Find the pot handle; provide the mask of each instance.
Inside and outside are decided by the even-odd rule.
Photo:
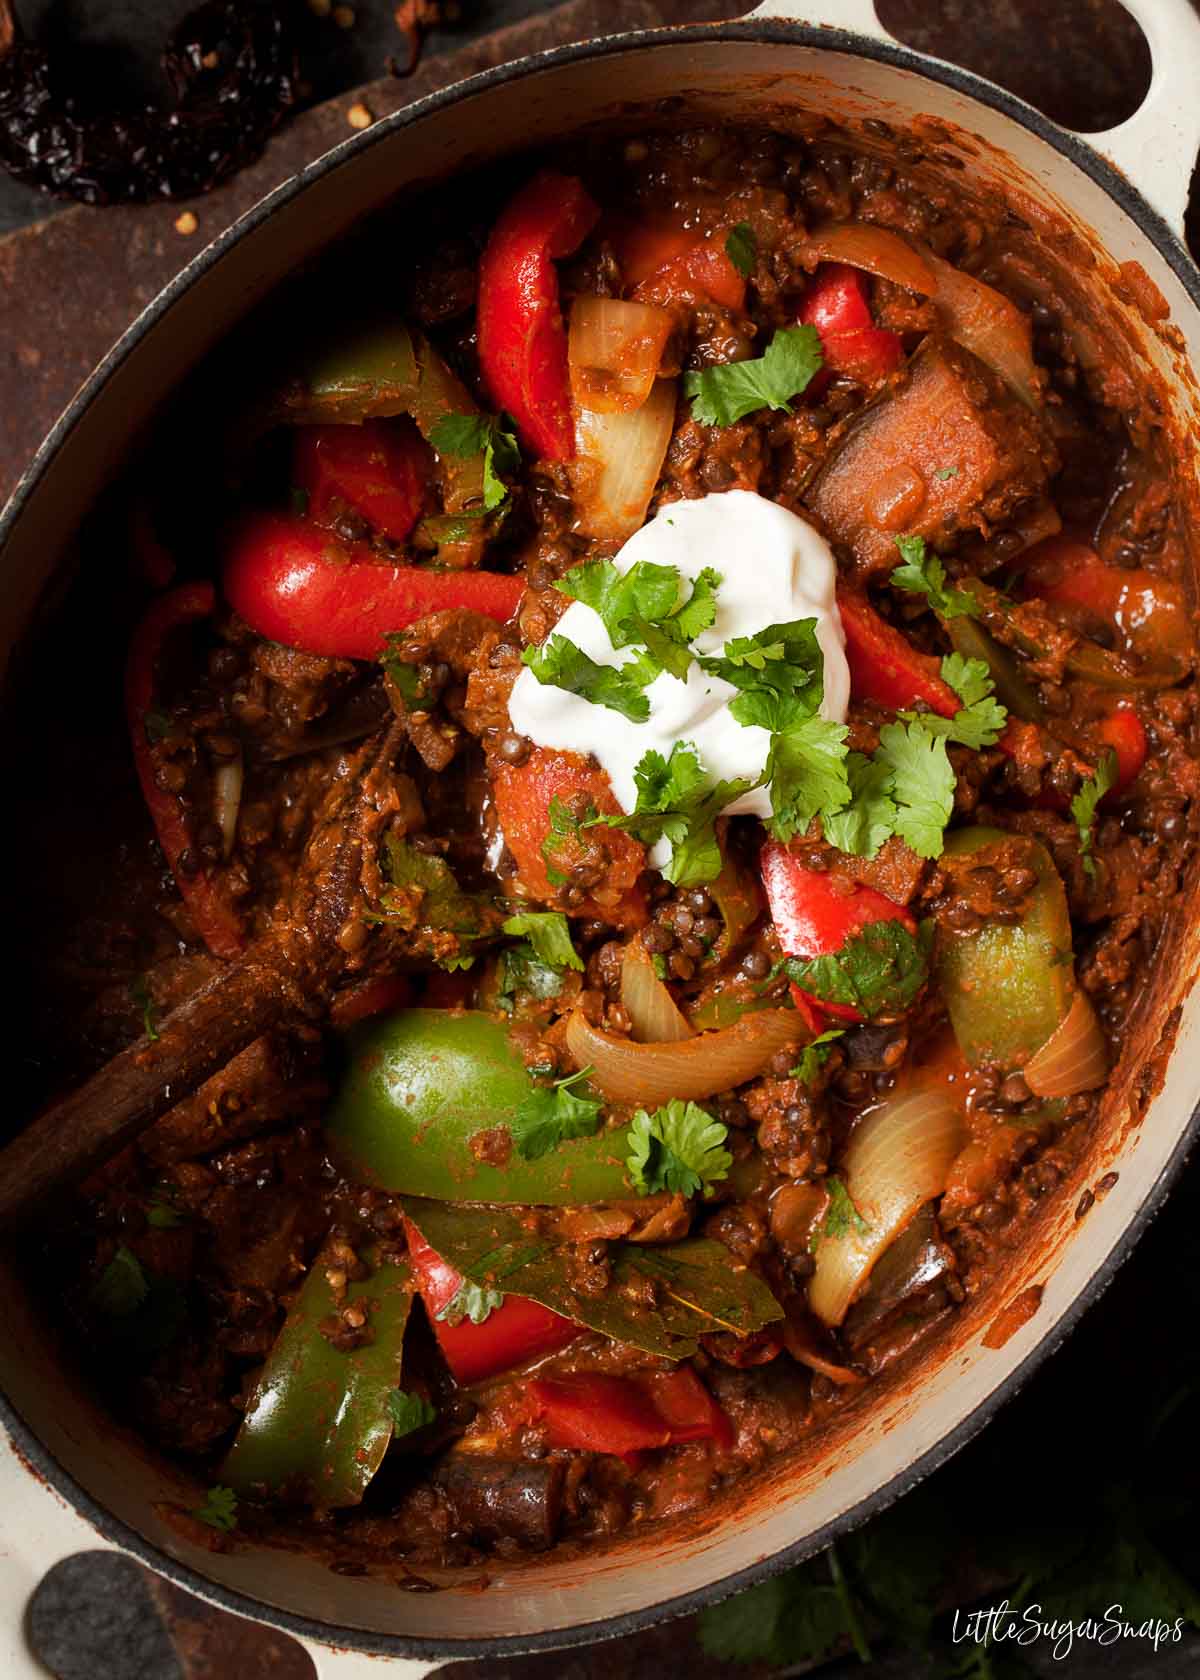
[[[1153,61],[1150,87],[1140,108],[1121,124],[1103,132],[1075,135],[1123,173],[1181,240],[1192,172],[1200,144],[1200,100],[1197,96],[1197,75],[1200,70],[1200,16],[1192,0],[1121,0],[1144,32]],[[879,22],[873,0],[762,0],[746,21],[778,20],[845,30],[885,44],[900,44]]]

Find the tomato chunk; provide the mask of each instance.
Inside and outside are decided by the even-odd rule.
[[[431,467],[431,453],[410,419],[370,421],[363,424],[297,427],[294,449],[294,477],[297,488],[307,493],[309,515],[317,524],[330,525],[348,510],[364,516],[375,530],[393,541],[404,541],[421,516]]]

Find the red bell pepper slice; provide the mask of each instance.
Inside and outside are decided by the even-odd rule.
[[[625,1457],[665,1446],[710,1438],[725,1448],[735,1439],[729,1420],[690,1366],[681,1366],[671,1371],[627,1377],[591,1373],[532,1380],[527,1389],[535,1417],[546,1422],[548,1438],[553,1446]]]
[[[442,1353],[457,1382],[466,1386],[562,1348],[582,1333],[578,1324],[527,1298],[511,1294],[478,1325],[467,1319],[449,1325],[436,1316],[452,1302],[464,1282],[462,1275],[431,1248],[415,1225],[405,1220],[409,1256],[417,1286]]]
[[[567,875],[572,862],[603,855],[604,876],[584,901],[571,909],[573,915],[598,916],[617,926],[639,927],[649,919],[645,899],[637,880],[646,866],[644,847],[622,830],[599,824],[581,831],[578,836],[552,837],[550,808],[552,799],[571,807],[577,800],[582,808],[589,802],[599,814],[618,814],[620,810],[606,774],[577,755],[537,747],[520,766],[492,760],[492,788],[497,820],[516,865],[521,884],[532,897],[546,901],[556,898],[556,884],[549,879],[548,865]]]
[[[510,413],[525,445],[543,458],[566,461],[574,456],[574,432],[569,385],[567,335],[560,308],[558,279],[552,260],[573,254],[595,224],[600,212],[578,179],[543,170],[506,205],[489,236],[480,264],[477,309],[477,333],[480,368],[493,405]]]
[[[304,426],[296,429],[293,473],[296,487],[307,494],[309,515],[317,524],[330,525],[348,509],[363,515],[377,532],[398,543],[408,536],[422,514],[432,461],[431,452],[410,419],[367,422],[361,425]]]
[[[730,229],[723,227],[698,240],[694,230],[663,223],[631,222],[616,225],[612,238],[625,285],[634,301],[661,305],[710,301],[732,310],[744,309],[747,284],[724,249]]]
[[[1145,568],[1128,568],[1106,565],[1089,542],[1064,531],[1037,544],[1021,558],[1024,593],[1069,610],[1075,625],[1087,627],[1089,621],[1113,627],[1128,649],[1153,662],[1166,658],[1178,661],[1183,669],[1191,669],[1191,629],[1186,604],[1178,584]]]
[[[1130,705],[1119,705],[1105,716],[1095,727],[1094,732],[1102,742],[1116,752],[1118,773],[1111,795],[1116,796],[1123,794],[1137,777],[1145,763],[1148,753],[1148,740],[1145,728],[1137,712]]]
[[[898,921],[915,935],[916,921],[905,908],[864,883],[848,885],[828,874],[805,868],[799,857],[778,841],[767,840],[760,853],[760,869],[771,915],[785,954],[805,960],[836,953],[865,927],[881,921]],[[864,1018],[853,1006],[832,1003],[793,987],[797,1004],[852,1023]]]
[[[231,606],[260,635],[306,652],[333,657],[376,659],[384,652],[386,634],[403,629],[428,614],[448,608],[470,609],[503,622],[515,613],[525,588],[520,578],[483,571],[442,571],[381,563],[368,545],[342,542],[317,525],[296,516],[264,513],[248,516],[234,528],[227,547],[223,575],[223,589]]]
[[[183,855],[194,843],[180,799],[160,786],[157,777],[161,762],[147,733],[147,720],[155,705],[158,663],[168,640],[175,630],[213,615],[216,595],[212,583],[191,581],[156,599],[135,631],[130,646],[125,675],[125,706],[136,770],[160,845],[198,932],[214,955],[230,959],[240,954],[244,943],[242,923],[223,874],[202,869],[187,874],[179,865]]]
[[[802,303],[799,318],[802,324],[815,326],[821,340],[825,365],[808,390],[816,397],[832,373],[842,373],[868,384],[893,372],[903,359],[903,342],[898,334],[874,326],[861,273],[845,263],[820,264]]]
[[[960,700],[939,675],[939,660],[917,651],[899,631],[877,614],[864,595],[842,584],[837,597],[845,640],[853,696],[896,710],[912,708],[921,702],[938,715],[952,718],[960,708]]]

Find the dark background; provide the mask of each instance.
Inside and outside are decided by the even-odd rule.
[[[953,1672],[972,1648],[949,1642],[951,1608],[997,1602],[1024,1580],[1077,1615],[1099,1614],[1118,1597],[1146,1610],[1187,1603],[1188,1582],[1200,1580],[1200,1544],[1196,1539],[1197,1309],[1200,1305],[1200,1183],[1193,1168],[1110,1291],[1058,1355],[986,1431],[893,1516],[848,1545],[845,1560],[869,1584],[874,1564],[905,1533],[910,1554],[934,1561],[921,1588],[922,1608],[941,1612],[915,1649],[905,1649],[894,1616],[871,1628],[872,1674],[896,1680]],[[458,24],[431,33],[419,71],[407,81],[388,76],[388,60],[405,50],[387,0],[358,0],[353,29],[310,18],[305,66],[314,105],[279,131],[262,159],[209,197],[178,205],[97,211],[59,204],[0,176],[0,499],[75,388],[128,322],[189,256],[277,182],[351,132],[345,112],[361,96],[376,118],[457,77],[541,48],[613,29],[743,16],[747,0],[460,0]],[[53,1674],[97,1680],[198,1680],[206,1674],[303,1680],[312,1665],[289,1641],[209,1611],[125,1559],[95,1554],[53,1571],[34,1602],[30,1635]],[[1138,106],[1150,66],[1141,33],[1114,0],[879,0],[879,15],[908,43],[994,77],[1069,126],[1096,131],[1120,120]],[[775,1615],[779,1634],[768,1659],[742,1665],[704,1654],[694,1619],[588,1651],[451,1668],[454,1680],[751,1679],[809,1671],[806,1614],[828,1578],[821,1563],[755,1603],[746,1623],[756,1638]],[[155,59],[165,31],[187,11],[186,0],[18,0],[17,13],[28,33],[84,60],[91,85],[113,103],[164,96]],[[1020,1653],[1028,1674],[1141,1678],[1197,1672],[1200,1635],[1153,1652],[1147,1644],[1081,1645],[1060,1662],[1043,1645]],[[984,1680],[1009,1680],[1009,1647],[957,1670]],[[821,1668],[830,1677],[863,1671],[859,1656],[842,1652]],[[194,235],[174,228],[182,207],[198,218]],[[829,21],[837,22],[838,0],[826,0]]]

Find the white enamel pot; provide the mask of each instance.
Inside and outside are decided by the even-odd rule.
[[[203,1597],[307,1638],[325,1675],[366,1672],[366,1654],[403,1659],[413,1675],[440,1658],[551,1648],[613,1635],[701,1606],[802,1559],[893,1501],[959,1448],[1057,1345],[1107,1283],[1164,1197],[1195,1132],[1200,1094],[1200,996],[1190,996],[1200,919],[1192,913],[1156,970],[1142,1038],[1118,1071],[1090,1157],[1030,1227],[1014,1271],[984,1300],[960,1314],[933,1354],[900,1382],[884,1383],[832,1434],[694,1523],[652,1529],[590,1560],[492,1567],[489,1586],[413,1594],[376,1579],[341,1577],[295,1554],[253,1547],[216,1555],[185,1543],[156,1515],[155,1502],[191,1495],[60,1379],[52,1346],[15,1281],[10,1283],[0,1370],[10,1435],[41,1481],[9,1459],[0,1504],[14,1545],[34,1545],[39,1569],[64,1552],[107,1542],[124,1548]],[[960,151],[964,181],[996,183],[1022,196],[1032,212],[1075,230],[1104,284],[1121,264],[1138,264],[1169,306],[1169,329],[1144,322],[1135,303],[1146,288],[1125,286],[1110,301],[1147,366],[1165,381],[1177,435],[1195,434],[1200,403],[1188,366],[1200,367],[1200,278],[1180,243],[1182,213],[1200,132],[1200,21],[1187,0],[1128,0],[1153,48],[1154,78],[1144,107],[1120,128],[1085,139],[1064,131],[992,84],[899,47],[880,30],[869,0],[772,0],[743,22],[628,35],[565,48],[489,72],[423,101],[337,148],[264,201],[191,263],[138,320],[88,382],[39,452],[0,522],[0,647],[13,648],[84,512],[121,462],[133,434],[224,334],[292,271],[399,191],[594,124],[669,100],[671,122],[702,115],[786,124],[788,111],[807,106],[848,121],[938,122],[939,143]],[[1182,1010],[1163,1085],[1145,1106],[1142,1064]],[[1007,1302],[1037,1302],[1041,1303],[995,1348],[981,1341]],[[1082,1220],[1074,1217],[1081,1191],[1107,1177],[1112,1185]],[[1190,460],[1179,462],[1183,494],[1196,493]],[[7,1571],[18,1599],[32,1572]]]

